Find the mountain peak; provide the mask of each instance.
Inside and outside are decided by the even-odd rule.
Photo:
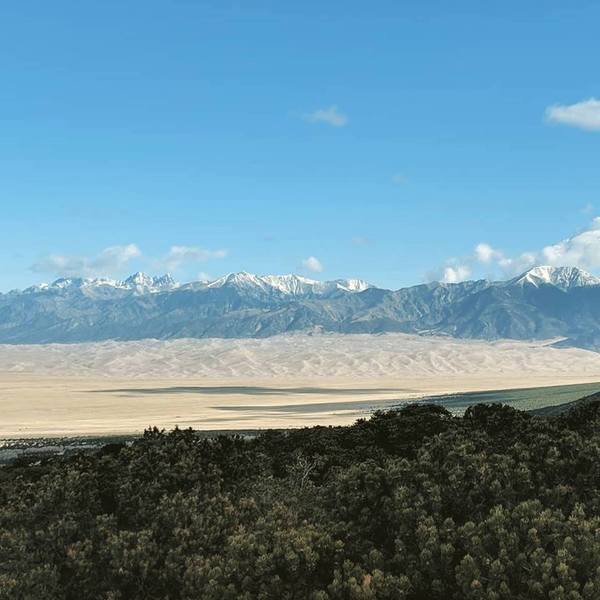
[[[206,284],[206,288],[217,288],[225,286],[230,286],[240,288],[261,290],[265,292],[271,292],[275,291],[286,295],[295,296],[315,295],[324,296],[336,291],[353,292],[359,292],[371,287],[368,283],[358,279],[342,279],[331,281],[318,281],[297,274],[275,275],[268,275],[260,276],[243,271],[229,274]]]
[[[170,273],[167,273],[161,276],[157,276],[153,277],[153,287],[160,288],[172,288],[177,286],[177,283]]]
[[[137,272],[125,280],[67,278],[0,296],[0,343],[19,343],[95,341],[115,338],[122,339],[193,337],[260,337],[298,331],[334,331],[350,333],[397,332],[450,335],[462,338],[509,339],[550,339],[567,337],[574,343],[593,349],[600,348],[600,317],[595,309],[600,288],[600,278],[573,267],[537,266],[510,281],[498,282],[487,281],[421,285],[394,291],[375,288],[372,293],[362,291],[372,286],[358,279],[318,281],[297,274],[261,276],[244,272],[232,273],[211,282],[192,282],[179,287],[169,275],[157,277]]]
[[[136,272],[122,282],[123,286],[128,287],[135,287],[153,289],[168,289],[176,286],[176,282],[170,274],[165,274],[161,276],[152,276],[142,272]]]
[[[138,271],[125,279],[123,283],[130,285],[136,285],[145,287],[149,287],[153,285],[155,278],[143,272]]]
[[[340,288],[348,291],[357,292],[361,292],[373,286],[363,280],[354,278],[350,279],[335,280],[335,282]]]
[[[285,275],[267,275],[262,277],[262,280],[271,287],[276,289],[285,294],[296,295],[310,293],[321,282],[295,274],[287,274]]]
[[[211,281],[206,284],[206,287],[211,288],[216,288],[231,285],[241,287],[255,286],[262,287],[260,278],[252,274],[245,271],[236,272],[230,273],[215,280]]]
[[[71,278],[61,277],[52,282],[51,286],[55,288],[62,289],[73,287],[79,287],[83,285],[86,281],[85,279],[79,277]]]
[[[509,282],[509,284],[524,285],[531,285],[537,287],[544,285],[550,285],[565,291],[578,287],[591,286],[600,284],[600,278],[576,267],[556,267],[543,265],[534,267]]]

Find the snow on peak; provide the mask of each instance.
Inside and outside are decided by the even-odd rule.
[[[193,282],[185,285],[183,289],[194,289],[198,290],[225,287],[231,287],[248,291],[258,291],[269,294],[282,294],[288,296],[327,296],[337,292],[357,293],[365,290],[372,286],[359,279],[340,279],[332,281],[319,281],[295,274],[260,276],[243,271],[232,273],[208,282]],[[49,284],[42,284],[31,287],[24,291],[31,293],[62,290],[67,292],[80,291],[86,295],[111,294],[112,290],[137,294],[153,293],[181,288],[171,275],[152,276],[142,272],[137,272],[123,280],[100,278],[60,278]]]
[[[522,285],[531,285],[538,287],[541,285],[551,285],[565,291],[578,287],[600,285],[600,278],[576,267],[566,267],[536,266],[514,279],[511,283]]]
[[[261,277],[262,281],[286,294],[293,295],[304,295],[308,294],[325,295],[332,293],[338,290],[349,292],[359,292],[371,287],[368,283],[358,279],[342,279],[331,281],[318,281],[294,274],[277,276],[271,275]]]
[[[85,278],[77,277],[57,279],[50,284],[44,283],[32,286],[23,291],[27,293],[35,293],[53,291],[64,291],[68,292],[79,291],[88,295],[93,295],[109,293],[113,290],[122,290],[137,293],[149,293],[168,290],[179,286],[170,274],[154,277],[138,271],[123,281],[106,278]]]
[[[295,295],[302,295],[312,292],[317,285],[321,284],[318,281],[294,274],[289,274],[285,275],[266,275],[261,278],[266,284],[286,294]]]
[[[59,290],[79,289],[86,288],[92,288],[104,286],[111,287],[119,287],[122,283],[114,279],[102,278],[87,278],[75,277],[73,278],[60,278],[49,284],[42,284],[39,286],[33,286],[32,290],[37,291],[42,291],[50,289]]]
[[[126,279],[125,279],[123,283],[130,286],[152,287],[154,283],[154,277],[142,272],[137,272],[132,275]]]
[[[206,284],[206,288],[217,288],[230,285],[237,287],[262,287],[265,285],[258,276],[242,271],[243,272],[231,273],[212,281],[211,281]]]
[[[75,287],[81,287],[90,281],[82,278],[59,278],[52,283],[51,287],[58,289],[65,289]]]
[[[335,284],[336,283],[340,289],[343,289],[347,291],[357,292],[361,292],[371,287],[373,287],[365,281],[360,279],[346,279],[344,280],[336,280]]]
[[[166,289],[170,289],[177,286],[176,282],[170,274],[166,274],[161,276],[151,276],[142,272],[137,272],[124,280],[119,287],[136,288],[141,288],[150,291],[158,291]]]
[[[154,286],[160,288],[169,288],[176,287],[177,283],[170,273],[166,273],[165,275],[159,276],[153,278],[154,282]]]
[[[153,277],[150,276],[145,273],[141,272],[136,272],[127,278],[124,282],[125,284],[136,285],[143,285],[148,286],[152,285],[153,281]]]
[[[311,279],[295,274],[259,276],[245,272],[239,272],[229,274],[203,285],[206,288],[217,288],[225,286],[231,286],[246,289],[257,289],[267,292],[277,292],[287,295],[296,296],[313,295],[325,295],[338,290],[349,292],[360,292],[371,286],[360,279],[347,279],[323,282]]]

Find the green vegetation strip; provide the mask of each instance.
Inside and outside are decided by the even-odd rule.
[[[552,407],[572,402],[581,398],[600,392],[600,383],[551,386],[533,388],[513,389],[463,393],[428,397],[419,401],[428,404],[440,404],[455,414],[463,414],[468,407],[482,403],[499,403],[506,404],[520,410],[531,411],[547,407]]]

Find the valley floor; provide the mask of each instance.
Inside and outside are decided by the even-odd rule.
[[[583,350],[553,348],[549,342],[486,342],[392,334],[378,335],[289,335],[259,340],[193,340],[122,342],[64,345],[0,346],[0,439],[52,436],[88,436],[137,433],[150,426],[169,428],[176,426],[207,430],[241,430],[339,424],[349,424],[374,410],[428,397],[473,392],[596,383],[600,381],[600,354]],[[537,393],[537,406],[519,406],[524,409],[565,402],[565,393]],[[440,398],[460,412],[466,403],[450,398]],[[579,397],[597,390],[595,386],[586,386]]]

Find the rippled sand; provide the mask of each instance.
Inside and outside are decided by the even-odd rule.
[[[544,342],[486,342],[396,334],[374,335],[310,335],[294,334],[259,340],[190,339],[169,341],[104,342],[91,344],[19,346],[0,345],[0,438],[48,435],[76,435],[137,432],[153,424],[161,427],[188,426],[204,429],[240,429],[350,423],[373,408],[389,406],[413,398],[433,394],[593,382],[600,381],[600,354],[578,349],[557,349]]]

